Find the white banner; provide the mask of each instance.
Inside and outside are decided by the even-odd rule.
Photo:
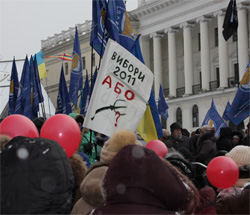
[[[98,73],[97,78],[88,109],[84,122],[84,127],[88,128],[106,135],[111,136],[115,130],[126,129],[135,132],[146,109],[146,104],[149,99],[153,81],[153,73],[142,63],[137,58],[116,42],[110,39],[109,39],[102,61],[101,66]]]

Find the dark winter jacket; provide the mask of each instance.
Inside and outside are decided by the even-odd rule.
[[[220,136],[216,143],[217,147],[218,152],[219,151],[224,150],[228,152],[234,147],[234,144],[232,140],[232,129],[228,127],[222,127],[220,130]]]
[[[189,145],[189,138],[183,135],[182,135],[180,139],[175,139],[172,135],[169,140],[173,145],[173,147],[175,150],[179,150],[178,149],[183,147],[187,148],[191,153],[193,150],[191,145]]]
[[[196,162],[200,162],[206,165],[214,158],[217,152],[216,145],[216,137],[214,136],[215,132],[214,131],[210,131],[200,136],[200,137],[197,142],[197,147],[195,158]]]
[[[106,205],[98,208],[92,211],[91,214],[175,214],[175,211],[185,210],[187,207],[189,213],[196,209],[197,203],[200,201],[195,197],[193,197],[196,192],[195,188],[190,185],[191,183],[187,178],[180,173],[168,162],[162,159],[151,150],[141,146],[129,145],[121,149],[112,160],[107,171],[104,181],[104,189],[106,190],[107,198]]]
[[[69,160],[63,148],[56,142],[51,140],[40,138],[15,137],[9,142],[8,142],[0,154],[1,160],[1,214],[66,214],[70,212],[72,199],[72,191],[74,184],[74,178]]]
[[[232,187],[223,190],[218,194],[216,204],[216,210],[217,214],[249,214],[250,212],[250,208],[249,204],[250,200],[250,189],[248,188],[243,189],[239,187]]]

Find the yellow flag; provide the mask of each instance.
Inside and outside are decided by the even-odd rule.
[[[155,140],[158,139],[157,131],[156,130],[155,125],[151,111],[149,105],[147,105],[146,110],[141,121],[140,122],[139,126],[137,127],[137,131],[140,135],[147,143],[151,141],[151,140]]]
[[[45,63],[43,63],[38,66],[39,75],[40,79],[46,78],[47,77],[47,73]]]

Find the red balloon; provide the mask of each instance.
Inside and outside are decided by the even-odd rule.
[[[158,140],[153,140],[149,142],[148,142],[145,147],[152,150],[153,151],[159,156],[163,158],[164,158],[167,153],[168,153],[168,149],[167,147],[162,141]]]
[[[236,163],[231,158],[224,156],[219,156],[210,161],[207,167],[207,177],[210,183],[215,187],[225,189],[230,187],[234,185],[238,179],[239,177],[239,169]]]
[[[13,114],[5,118],[0,124],[0,134],[5,135],[7,135],[13,138],[17,136],[23,136],[33,138],[39,137],[39,133],[35,125],[30,119],[25,116],[17,114]]]
[[[80,143],[81,138],[80,129],[78,125],[75,120],[71,117],[67,115],[63,114],[56,114],[48,119],[43,125],[40,133],[40,137],[41,137],[53,140],[59,143],[65,151],[68,157],[72,157],[70,156],[75,152],[78,147]]]

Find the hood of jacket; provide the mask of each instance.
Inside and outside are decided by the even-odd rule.
[[[177,211],[184,207],[187,203],[189,194],[188,190],[182,180],[170,164],[166,161],[162,159],[152,151],[144,147],[131,145],[122,148],[112,160],[107,171],[104,181],[104,186],[106,190],[107,198],[107,205],[120,204],[148,205],[170,211]]]

